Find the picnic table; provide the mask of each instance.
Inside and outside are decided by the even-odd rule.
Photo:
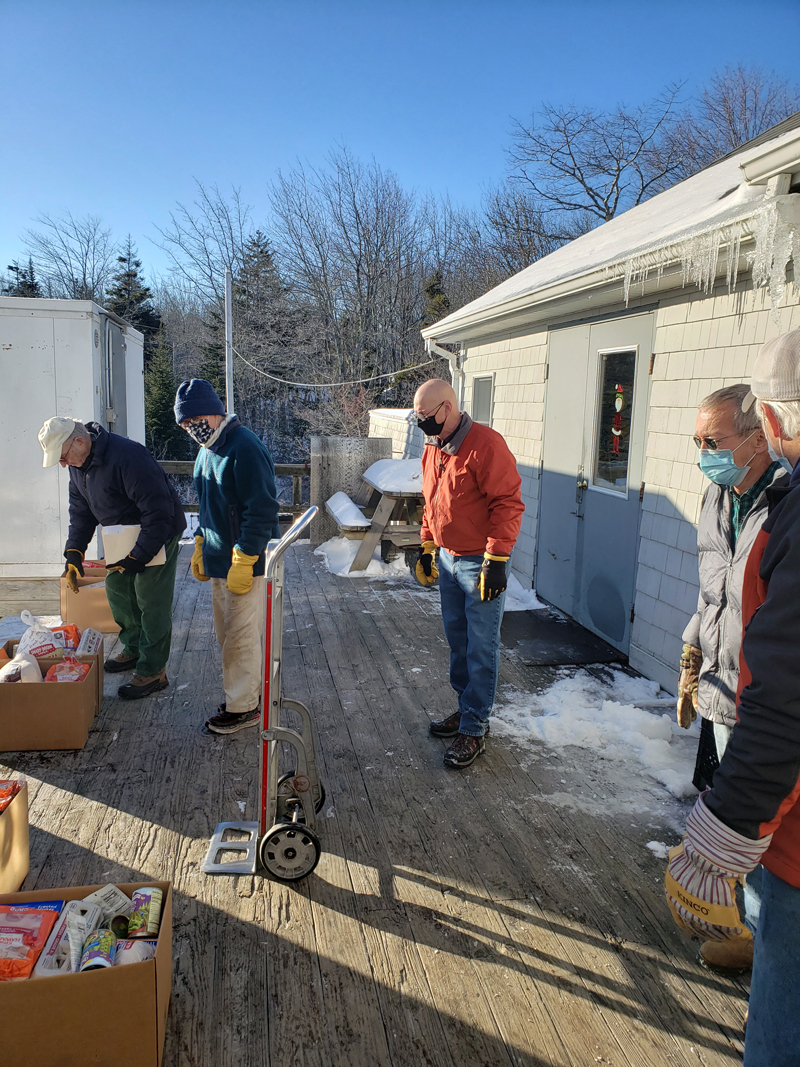
[[[420,533],[423,505],[421,460],[417,459],[405,460],[383,459],[372,464],[363,475],[364,482],[372,491],[372,498],[366,508],[362,510],[346,493],[336,493],[326,504],[327,509],[334,518],[345,536],[361,537],[361,544],[350,568],[353,572],[366,569],[377,545],[384,542],[404,548],[412,548],[420,545]]]

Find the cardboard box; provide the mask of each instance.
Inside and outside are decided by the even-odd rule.
[[[90,627],[102,633],[118,633],[120,628],[113,618],[106,594],[104,583],[107,573],[103,566],[90,568],[85,564],[85,578],[78,578],[79,593],[73,593],[66,584],[66,578],[62,577],[60,583],[60,602],[61,618],[64,623],[75,623],[81,631]]]
[[[9,806],[0,815],[0,893],[13,893],[19,889],[30,869],[28,809],[28,795],[27,784],[23,781],[21,790],[12,800]]]
[[[94,717],[98,713],[103,691],[102,656],[76,655],[77,660],[91,664],[90,672],[83,681],[66,683],[26,683],[0,684],[0,752],[82,749],[85,745]],[[38,663],[44,677],[49,667],[63,658],[63,654],[39,658]],[[11,654],[16,642],[6,642],[5,650]]]
[[[83,1067],[91,1063],[107,1067],[160,1067],[171,986],[172,899],[170,882],[151,881],[118,885],[129,895],[142,886],[160,887],[164,895],[160,930],[154,960],[94,971],[11,982],[0,982],[0,1017],[3,1021],[0,1058],[4,1067]],[[9,904],[40,900],[81,899],[103,886],[93,885],[0,895],[0,903]]]

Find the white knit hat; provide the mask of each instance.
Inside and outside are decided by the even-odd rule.
[[[45,422],[39,433],[38,438],[44,452],[43,467],[51,467],[60,461],[64,443],[71,437],[75,430],[76,424],[72,419],[60,417],[53,417]]]
[[[800,328],[768,341],[759,351],[751,378],[750,391],[742,402],[742,410],[747,412],[757,400],[782,402],[800,400]]]

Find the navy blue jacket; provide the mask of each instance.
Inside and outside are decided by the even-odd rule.
[[[70,523],[66,548],[85,552],[98,525],[141,525],[141,532],[131,554],[147,564],[167,541],[182,534],[186,526],[184,511],[176,491],[170,484],[165,473],[149,451],[139,443],[108,431],[93,421],[86,426],[94,438],[90,456],[82,466],[69,468],[69,507]]]
[[[194,482],[199,502],[199,532],[203,537],[203,562],[205,573],[212,578],[226,578],[231,565],[233,548],[238,547],[244,554],[260,557],[254,567],[254,576],[263,575],[265,568],[264,551],[269,540],[279,537],[278,508],[273,461],[264,443],[234,416],[210,448],[201,447],[195,463]]]

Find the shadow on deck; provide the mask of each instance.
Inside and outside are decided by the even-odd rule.
[[[284,694],[306,702],[315,716],[327,802],[319,819],[324,853],[314,874],[293,887],[254,877],[206,877],[198,871],[217,821],[255,818],[257,741],[253,730],[225,738],[204,736],[198,726],[221,699],[219,655],[213,636],[208,587],[191,580],[188,547],[181,551],[169,691],[132,705],[114,697],[120,679],[107,678],[104,705],[82,753],[6,754],[0,767],[28,775],[31,792],[31,873],[24,888],[169,877],[175,888],[174,979],[164,1058],[165,1067],[286,1067],[417,1067],[566,1067],[570,1065],[733,1065],[740,1062],[746,987],[703,971],[696,963],[697,948],[674,929],[662,899],[663,864],[644,848],[653,837],[672,842],[684,812],[659,786],[639,791],[637,807],[565,804],[563,796],[592,789],[595,759],[583,753],[532,759],[530,750],[493,735],[485,756],[466,772],[446,771],[440,762],[444,743],[427,736],[427,720],[454,709],[437,598],[411,584],[333,578],[307,545],[288,553],[284,659]],[[555,669],[527,666],[512,655],[503,655],[502,684],[538,691],[555,678]]]

